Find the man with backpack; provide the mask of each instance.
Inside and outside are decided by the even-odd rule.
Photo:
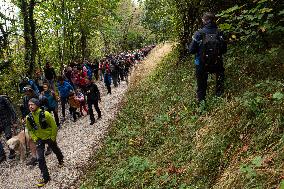
[[[39,99],[33,98],[29,100],[28,104],[30,112],[26,117],[26,125],[30,136],[32,140],[36,143],[36,147],[38,156],[39,169],[40,169],[42,175],[42,179],[39,180],[38,187],[43,187],[50,179],[50,178],[44,155],[45,145],[48,144],[48,145],[56,155],[59,165],[59,166],[63,166],[64,161],[63,158],[64,158],[62,153],[56,142],[57,134],[57,127],[54,119],[50,113],[41,109],[40,106],[41,105]]]
[[[221,96],[224,91],[224,71],[222,55],[227,52],[227,45],[224,37],[222,32],[218,28],[215,22],[215,14],[207,12],[203,15],[202,20],[204,25],[202,29],[198,30],[194,35],[191,43],[188,47],[190,53],[195,55],[195,60],[197,84],[197,99],[199,103],[205,99],[206,95],[207,84],[208,74],[213,72],[216,76],[216,95]]]

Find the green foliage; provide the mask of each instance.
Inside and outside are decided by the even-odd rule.
[[[213,97],[215,81],[211,78],[208,82],[209,86],[207,97],[207,102],[201,111],[197,106],[195,100],[195,84],[194,67],[188,61],[181,67],[176,67],[177,55],[176,51],[164,59],[153,73],[136,87],[131,89],[127,97],[127,102],[119,115],[118,119],[113,125],[106,143],[101,151],[94,157],[96,164],[84,183],[84,188],[98,188],[102,187],[111,188],[223,188],[275,188],[280,185],[283,163],[283,155],[282,151],[284,146],[283,133],[284,120],[283,115],[283,70],[278,69],[278,73],[269,71],[281,66],[281,49],[265,54],[254,53],[232,56],[225,61],[227,77],[226,86],[226,95],[222,98]],[[130,164],[131,159],[136,163]],[[254,73],[250,70],[254,67]]]
[[[281,24],[281,15],[283,14],[283,10],[281,10],[280,2],[268,0],[264,0],[260,1],[254,1],[254,3],[248,3],[242,6],[236,5],[228,9],[223,11],[218,14],[220,25],[219,23],[220,28],[231,35],[229,40],[234,41],[253,42],[253,45],[260,47],[262,47],[268,43],[270,44],[271,36],[276,36],[273,42],[277,42],[281,41],[281,33],[283,33],[283,27]]]

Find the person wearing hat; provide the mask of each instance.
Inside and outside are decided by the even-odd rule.
[[[26,124],[29,134],[31,138],[36,144],[37,151],[38,157],[39,168],[42,174],[42,178],[37,185],[39,187],[43,187],[50,179],[50,178],[44,155],[45,145],[46,143],[50,147],[56,156],[58,160],[60,166],[62,166],[64,162],[63,159],[63,155],[60,149],[57,144],[56,140],[57,134],[57,128],[56,123],[52,115],[47,111],[42,110],[40,107],[40,101],[36,98],[31,98],[28,103],[29,108],[30,112],[26,117]]]
[[[38,98],[38,96],[35,92],[30,85],[25,85],[27,86],[23,87],[23,91],[25,95],[23,97],[23,103],[21,107],[20,108],[22,116],[22,122],[24,122],[25,118],[29,113],[30,111],[28,105],[29,100],[32,98]]]

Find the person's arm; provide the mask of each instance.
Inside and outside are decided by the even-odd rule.
[[[96,84],[94,84],[94,90],[95,88],[94,92],[95,90],[95,94],[97,94],[99,102],[101,100],[100,96],[100,92]]]
[[[67,86],[69,90],[69,91],[73,91],[74,90],[72,86],[67,82],[66,81],[67,85]]]
[[[192,41],[188,47],[187,47],[189,51],[189,53],[194,54],[198,52],[198,49],[202,41],[201,39],[201,35],[200,32],[196,32],[192,38]]]
[[[46,111],[45,110],[45,115],[47,123],[51,128],[52,132],[50,138],[52,141],[56,141],[57,133],[57,128],[56,123],[54,119],[50,113]]]
[[[220,32],[220,36],[219,36],[221,43],[221,48],[222,54],[225,54],[227,51],[227,45],[226,38],[223,32]]]
[[[12,116],[11,117],[14,123],[15,121],[16,123],[17,116],[14,108],[10,102],[9,101],[9,100],[4,97],[3,100],[4,100],[4,104],[5,104],[7,109],[6,110],[10,113],[8,114]]]

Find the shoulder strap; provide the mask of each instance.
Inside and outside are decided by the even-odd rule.
[[[34,130],[38,130],[38,127],[35,122],[33,116],[31,112],[30,112],[27,117],[27,121],[29,122],[31,126]]]

